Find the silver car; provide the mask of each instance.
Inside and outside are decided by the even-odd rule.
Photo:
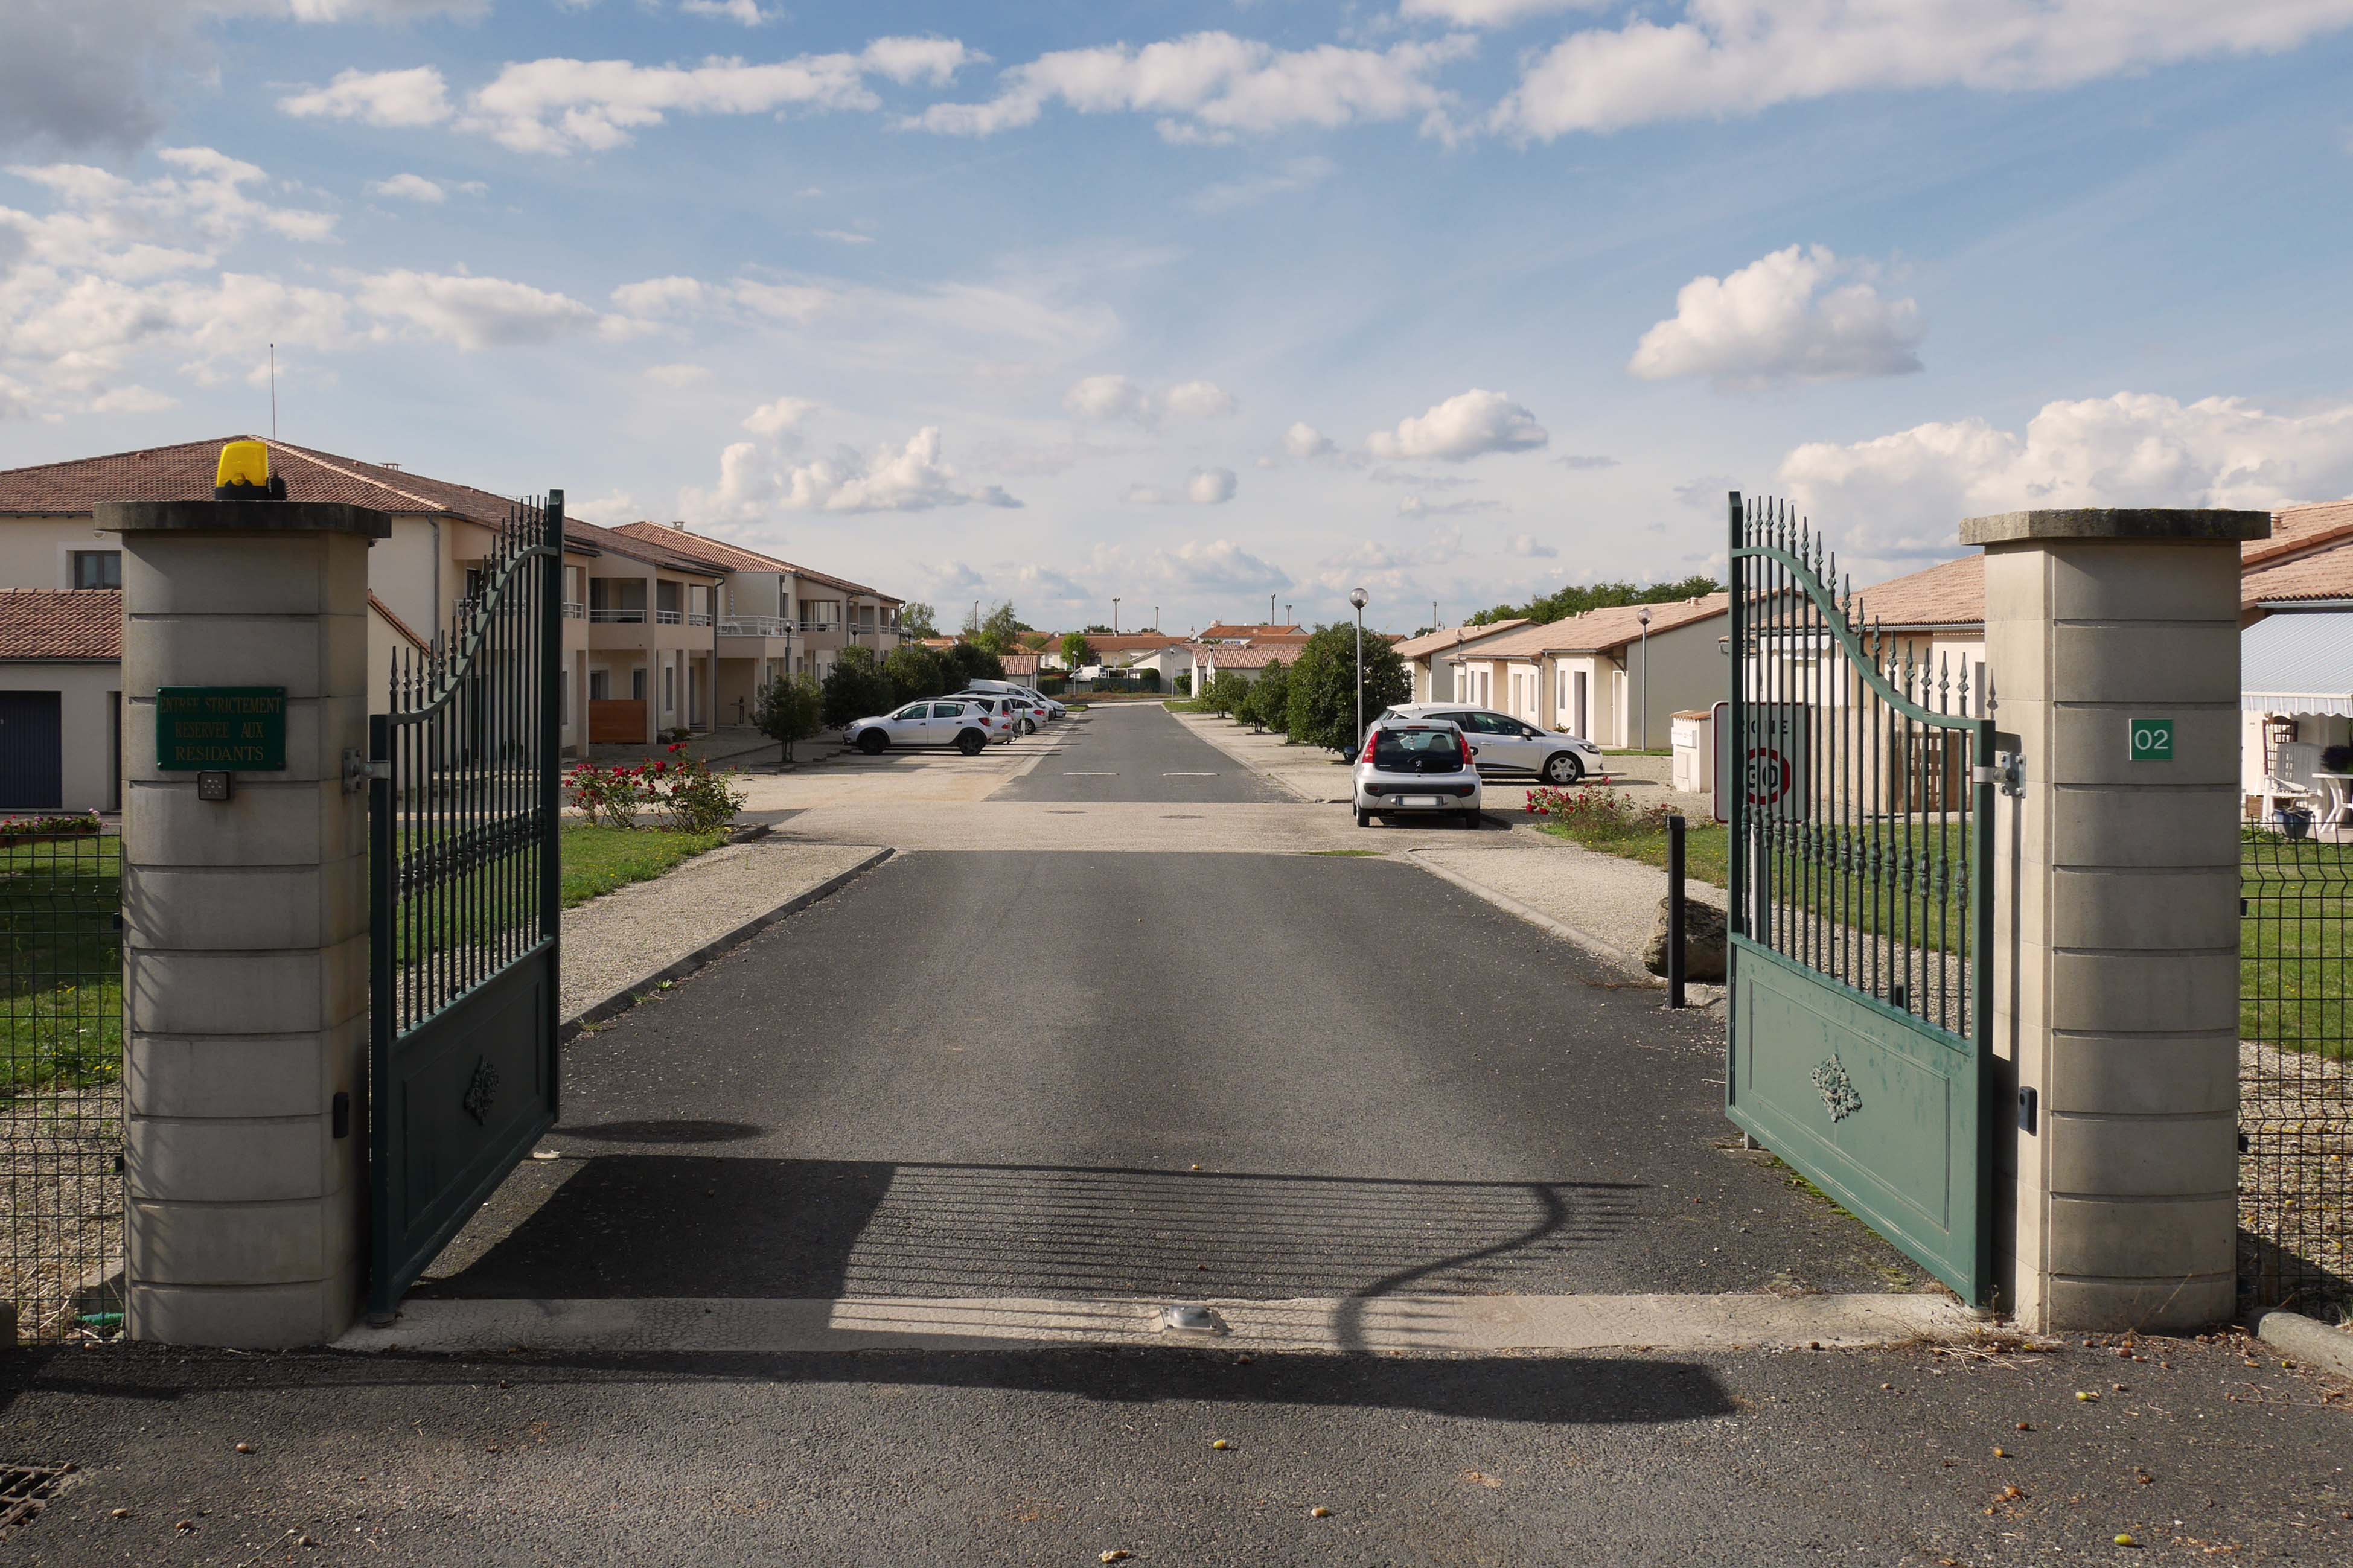
[[[1367,827],[1377,815],[1393,824],[1405,816],[1438,815],[1468,827],[1477,826],[1482,801],[1482,785],[1467,737],[1453,722],[1385,715],[1371,727],[1353,771],[1356,824]]]
[[[1546,784],[1575,785],[1588,773],[1604,774],[1609,771],[1600,749],[1588,741],[1565,731],[1542,730],[1507,713],[1443,702],[1398,705],[1384,710],[1382,720],[1396,718],[1453,722],[1468,735],[1479,772],[1484,776],[1531,777]]]

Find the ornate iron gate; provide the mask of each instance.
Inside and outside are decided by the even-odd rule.
[[[1731,931],[1727,1110],[1736,1124],[1974,1304],[1987,1298],[1991,1279],[1991,1076],[1993,702],[1982,665],[1928,658],[1915,641],[1862,624],[1863,608],[1822,547],[1784,503],[1732,495],[1730,519],[1731,656],[1729,801]]]
[[[518,501],[448,631],[426,653],[398,655],[392,673],[390,712],[371,719],[372,1037],[369,1115],[372,1218],[368,1311],[382,1321],[448,1240],[554,1121],[557,1100],[562,491],[551,491],[543,508]]]

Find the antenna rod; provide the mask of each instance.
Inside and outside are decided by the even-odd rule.
[[[276,441],[278,437],[278,419],[274,362],[274,341],[269,344],[269,377],[272,441]]]

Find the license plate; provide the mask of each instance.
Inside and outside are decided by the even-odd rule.
[[[1402,797],[1402,804],[1414,806],[1435,806],[1441,804],[1440,797],[1433,795],[1409,795]]]

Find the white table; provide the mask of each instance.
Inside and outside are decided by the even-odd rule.
[[[2323,826],[2341,825],[2348,820],[2348,813],[2353,813],[2353,800],[2348,800],[2348,786],[2353,786],[2353,773],[2331,772],[2314,770],[2313,777],[2327,791],[2328,801],[2320,819]]]

